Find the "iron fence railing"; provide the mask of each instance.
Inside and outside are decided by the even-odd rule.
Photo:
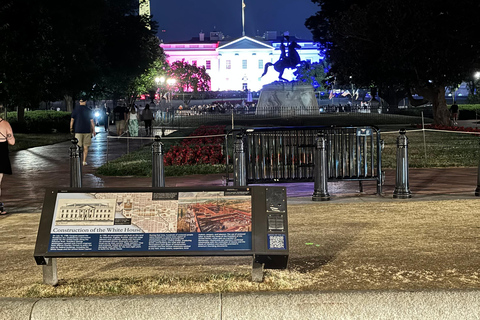
[[[245,147],[246,169],[246,177],[247,183],[286,182],[313,181],[315,169],[314,164],[314,157],[317,133],[324,133],[327,139],[327,171],[329,181],[346,180],[377,180],[380,185],[382,179],[381,158],[382,143],[379,130],[374,127],[334,127],[318,126],[316,127],[291,127],[269,128],[258,128],[243,130],[235,130],[228,135],[227,148],[232,145],[235,137],[239,133],[243,134]]]

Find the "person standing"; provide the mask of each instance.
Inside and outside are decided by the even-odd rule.
[[[105,104],[104,108],[103,106],[104,116],[104,126],[105,132],[108,132],[109,130],[109,122],[110,108]]]
[[[458,116],[458,112],[459,108],[455,101],[450,109],[451,116],[453,125],[457,125]]]
[[[0,196],[1,194],[1,184],[4,174],[8,174],[11,175],[12,173],[11,165],[9,157],[9,152],[8,145],[15,145],[15,140],[11,126],[9,122],[0,117]],[[4,204],[0,202],[0,215],[6,215],[7,213],[4,208]]]
[[[139,129],[138,122],[138,114],[136,111],[136,106],[132,106],[130,109],[130,111],[128,114],[128,130],[131,137],[137,137],[138,135],[138,127]]]
[[[83,148],[83,165],[86,166],[87,165],[86,158],[87,160],[88,149],[91,144],[92,136],[96,136],[94,118],[91,110],[87,107],[86,103],[87,101],[82,99],[79,106],[74,109],[71,116],[70,128],[70,132],[75,134],[75,136],[78,140],[78,145]]]
[[[123,105],[123,104],[119,102],[113,111],[117,134],[117,136],[121,136],[122,135],[124,130],[125,130],[125,124],[127,117],[127,110]]]
[[[145,126],[146,134],[147,136],[151,136],[152,134],[152,126],[153,114],[148,103],[147,105],[146,103],[145,108],[142,112],[142,116]]]

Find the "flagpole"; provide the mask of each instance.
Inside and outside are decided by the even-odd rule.
[[[242,36],[245,36],[245,31],[244,26],[245,18],[244,11],[245,5],[244,0],[242,0]]]

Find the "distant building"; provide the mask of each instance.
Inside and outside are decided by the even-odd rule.
[[[232,40],[226,40],[221,32],[211,32],[207,38],[202,31],[199,36],[187,41],[163,43],[161,45],[165,52],[169,63],[183,59],[187,62],[199,66],[204,66],[211,78],[211,91],[244,90],[259,91],[264,85],[278,80],[278,73],[271,67],[265,76],[261,78],[266,62],[274,63],[280,59],[280,45],[283,37],[277,37],[276,32],[267,32],[263,38],[253,38],[246,36]],[[294,40],[302,47],[297,50],[302,60],[312,63],[318,62],[324,58],[320,56],[317,44],[310,40],[304,40],[291,37],[290,41]],[[294,80],[293,69],[286,69],[283,77],[288,80]]]

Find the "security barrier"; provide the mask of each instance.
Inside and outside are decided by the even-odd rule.
[[[359,181],[372,180],[377,181],[377,193],[381,195],[382,181],[381,152],[383,143],[380,136],[380,129],[373,127],[336,127],[317,126],[313,127],[294,127],[260,128],[248,129],[243,131],[237,130],[227,136],[244,141],[246,169],[246,184],[278,182],[299,182],[314,181],[315,173],[314,157],[315,153],[317,134],[323,133],[327,142],[327,171],[328,181],[335,181],[346,180]],[[238,155],[234,154],[234,172],[239,169],[235,160]]]

